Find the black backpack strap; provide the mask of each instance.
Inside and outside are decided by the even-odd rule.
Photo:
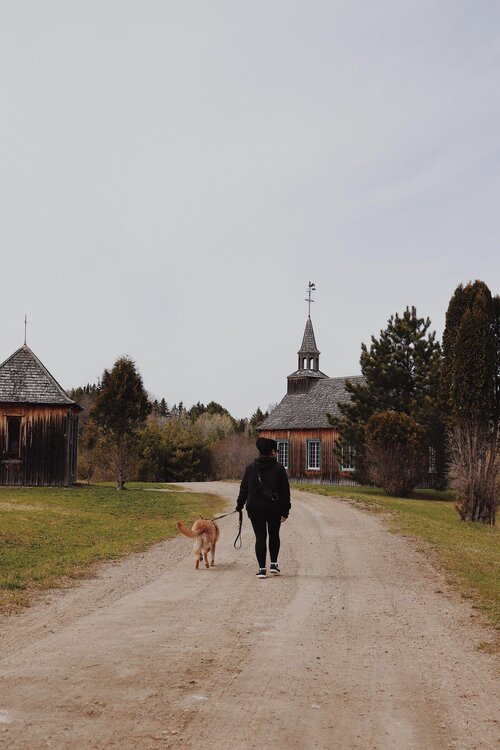
[[[268,485],[263,482],[261,475],[258,470],[256,473],[260,486],[262,493],[266,499],[269,499],[274,501],[279,498],[277,491],[271,489]]]

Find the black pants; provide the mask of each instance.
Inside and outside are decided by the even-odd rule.
[[[280,546],[280,536],[281,516],[269,518],[251,515],[250,518],[255,534],[256,539],[255,544],[255,551],[258,563],[260,568],[266,568],[267,535],[269,535],[269,553],[271,562],[277,562]]]

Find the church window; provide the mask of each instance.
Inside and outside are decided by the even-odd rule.
[[[342,471],[354,471],[356,467],[355,466],[355,448],[350,444],[344,441],[341,445],[341,465],[340,467]]]
[[[307,440],[307,469],[314,470],[319,470],[321,467],[321,445],[320,440],[313,439],[315,440]]]
[[[289,468],[289,440],[278,440],[277,445],[278,461],[283,465],[285,469]]]

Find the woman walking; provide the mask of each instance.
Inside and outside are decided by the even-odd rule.
[[[236,510],[241,511],[245,505],[255,533],[255,551],[259,568],[257,574],[257,578],[267,578],[266,558],[269,546],[270,567],[268,572],[279,576],[278,556],[280,548],[280,526],[288,517],[291,506],[289,482],[285,469],[277,460],[277,441],[261,437],[255,442],[260,455],[247,466],[240,487]]]

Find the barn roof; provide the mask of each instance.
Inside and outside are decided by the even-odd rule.
[[[352,376],[354,377],[322,378],[312,383],[307,393],[287,394],[264,422],[259,426],[259,430],[286,429],[303,429],[332,428],[326,415],[341,416],[337,403],[349,400],[350,396],[345,387],[345,381],[348,380],[354,383],[360,383],[364,381],[363,376]]]
[[[0,402],[9,403],[54,404],[64,404],[78,406],[63,389],[27,345],[23,345],[0,365]]]

